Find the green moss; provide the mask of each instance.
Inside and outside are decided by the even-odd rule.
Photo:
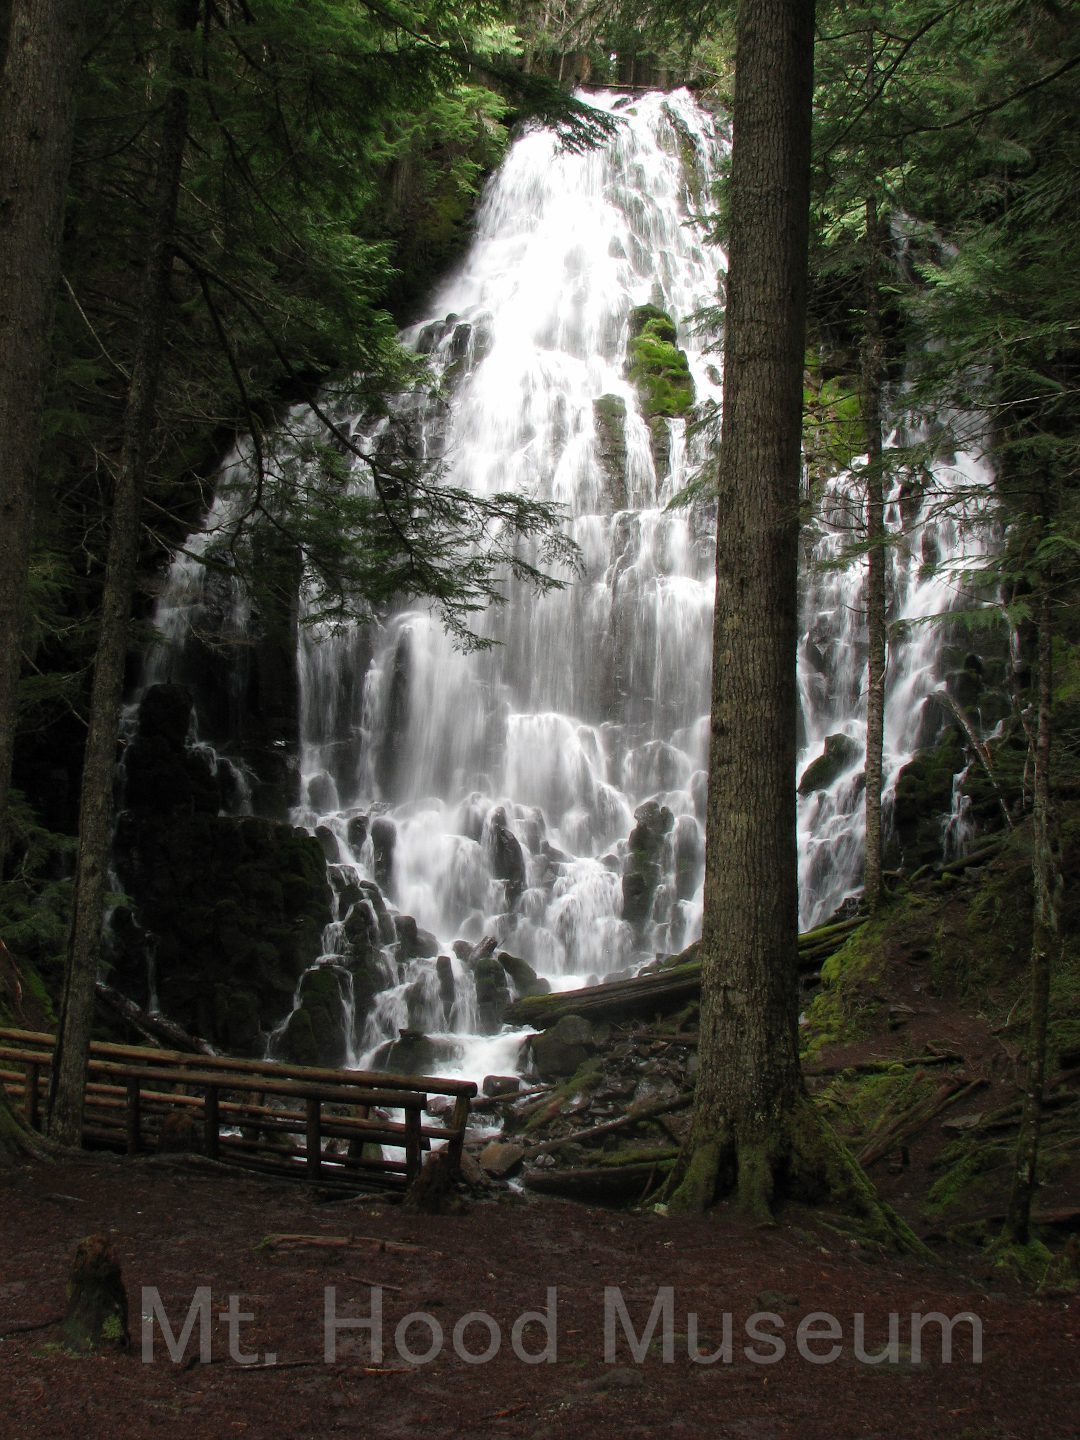
[[[648,304],[631,311],[626,371],[638,392],[644,416],[649,420],[685,416],[694,404],[695,391],[686,353],[678,347],[676,326],[671,317],[657,307]]]
[[[888,922],[887,913],[859,928],[824,962],[821,972],[821,987],[811,1003],[802,1035],[803,1059],[812,1059],[826,1046],[859,1037],[866,1032],[869,1022],[879,1005],[870,995],[880,980],[885,962],[885,939]]]
[[[724,1148],[720,1141],[713,1140],[699,1145],[693,1150],[685,1173],[670,1195],[665,1192],[664,1204],[658,1208],[662,1213],[675,1214],[701,1214],[711,1206],[716,1196]]]
[[[568,1101],[579,1095],[591,1094],[601,1083],[604,1077],[602,1059],[597,1055],[584,1062],[572,1076],[554,1088],[544,1105],[530,1117],[523,1127],[523,1133],[527,1134],[544,1127],[548,1122],[548,1116],[552,1106],[559,1100]]]
[[[1015,1148],[1014,1141],[992,1141],[975,1137],[966,1137],[945,1148],[935,1163],[944,1171],[929,1190],[924,1207],[929,1217],[948,1218],[954,1211],[968,1215],[1000,1199],[1002,1191],[1000,1171],[1010,1163]]]
[[[1012,832],[999,856],[965,893],[966,907],[946,910],[935,932],[930,973],[939,992],[963,997],[976,995],[981,1001],[996,989],[1015,998],[1025,989],[1026,962],[1031,943],[1032,891],[1029,835],[1025,826]]]
[[[667,1167],[673,1164],[678,1155],[678,1150],[667,1146],[650,1147],[642,1144],[631,1144],[590,1157],[589,1163],[604,1167],[616,1167],[639,1164],[654,1163],[659,1167]]]
[[[807,351],[804,371],[803,426],[804,453],[812,476],[822,479],[850,466],[855,457],[865,454],[867,445],[857,381],[850,373],[823,377],[821,360],[816,350]]]

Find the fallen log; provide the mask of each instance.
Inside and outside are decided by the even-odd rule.
[[[259,1250],[286,1251],[309,1248],[342,1250],[353,1248],[369,1249],[379,1253],[411,1255],[425,1254],[435,1259],[443,1253],[427,1247],[399,1242],[379,1237],[347,1235],[269,1234],[257,1245]]]
[[[689,1106],[694,1099],[691,1091],[670,1100],[632,1108],[625,1114],[615,1119],[553,1139],[535,1144],[525,1150],[524,1160],[528,1160],[539,1154],[557,1150],[568,1144],[588,1141],[642,1121],[658,1118]]]
[[[914,1068],[948,1064],[964,1063],[965,1057],[957,1052],[935,1052],[913,1057],[902,1057],[873,1059],[861,1062],[840,1063],[820,1066],[809,1065],[802,1067],[805,1077],[820,1077],[847,1074],[876,1074],[885,1073],[897,1067]]]
[[[616,1021],[668,1013],[698,999],[700,994],[700,964],[696,943],[676,958],[678,963],[625,980],[517,1000],[508,1009],[505,1017],[508,1023],[542,1029],[551,1026],[564,1016],[572,1014],[594,1021]],[[799,970],[805,974],[820,970],[820,962],[836,951],[866,921],[857,918],[822,926],[799,937]]]
[[[945,1082],[931,1098],[904,1112],[882,1132],[871,1140],[858,1155],[858,1162],[863,1168],[867,1168],[925,1128],[927,1124],[945,1109],[987,1085],[988,1081],[981,1077],[968,1083],[958,1080]]]
[[[623,1165],[598,1166],[567,1169],[542,1169],[525,1172],[524,1188],[535,1193],[560,1195],[579,1200],[615,1203],[638,1198],[674,1164],[678,1152],[675,1148],[657,1152],[656,1158]]]
[[[165,1044],[167,1048],[184,1052],[212,1056],[216,1054],[212,1046],[200,1037],[192,1035],[165,1016],[145,1011],[129,998],[99,980],[95,984],[96,998],[100,1004],[122,1018],[131,1028],[155,1044]]]

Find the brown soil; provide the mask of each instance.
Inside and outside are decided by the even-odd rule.
[[[321,1202],[303,1188],[226,1174],[204,1162],[95,1158],[0,1172],[5,1229],[0,1282],[0,1434],[8,1440],[42,1437],[259,1437],[391,1436],[628,1437],[674,1433],[692,1437],[797,1437],[801,1440],[1006,1440],[1013,1436],[1057,1440],[1080,1435],[1080,1309],[1068,1295],[1029,1297],[1001,1282],[907,1264],[860,1247],[813,1213],[788,1211],[775,1231],[749,1230],[722,1208],[702,1221],[665,1219],[508,1195],[435,1218],[410,1214],[381,1200]],[[128,1289],[133,1345],[129,1353],[77,1357],[60,1344],[66,1279],[77,1242],[99,1229],[112,1236]],[[140,1312],[151,1306],[141,1287],[155,1287],[176,1334],[200,1285],[212,1288],[211,1364],[198,1359],[198,1326],[182,1361],[172,1362],[156,1325],[152,1361],[140,1357]],[[639,1335],[662,1286],[673,1288],[673,1358],[665,1360],[659,1328],[647,1355],[635,1360],[620,1328],[614,1363],[605,1360],[604,1287],[618,1287]],[[511,1349],[512,1322],[525,1311],[544,1309],[549,1287],[556,1287],[555,1363],[524,1364]],[[336,1361],[324,1356],[324,1288],[333,1285],[340,1316],[369,1316],[374,1284],[382,1287],[384,1353],[378,1358],[362,1331],[342,1331]],[[921,1360],[911,1354],[911,1314],[975,1312],[982,1324],[983,1359],[974,1361],[970,1325],[958,1325],[951,1363],[943,1363],[938,1329],[928,1326]],[[394,1341],[397,1323],[414,1310],[436,1317],[447,1336],[441,1355],[427,1364],[409,1364]],[[452,1350],[453,1326],[472,1311],[486,1312],[502,1330],[502,1349],[490,1362],[468,1364]],[[812,1364],[797,1353],[795,1328],[812,1311],[827,1311],[840,1322],[842,1354],[831,1364]],[[259,1247],[265,1235],[281,1233],[374,1238],[423,1247],[417,1253],[361,1243],[346,1250]],[[865,1315],[867,1351],[881,1349],[891,1312],[900,1315],[897,1361],[871,1367],[854,1355],[855,1315]],[[254,1319],[237,1329],[242,1351],[276,1355],[275,1365],[247,1368],[230,1359],[225,1312],[233,1294]],[[701,1349],[722,1343],[724,1311],[732,1314],[734,1359],[694,1364],[686,1354],[690,1312],[697,1313]],[[746,1335],[747,1320],[759,1310],[777,1313],[786,1355],[775,1364],[756,1363],[743,1352],[771,1353],[772,1343]],[[465,1346],[482,1353],[490,1336],[479,1322],[465,1332]],[[403,1339],[416,1353],[428,1347],[431,1334],[420,1322]],[[541,1351],[545,1337],[535,1325],[524,1332],[525,1347]]]

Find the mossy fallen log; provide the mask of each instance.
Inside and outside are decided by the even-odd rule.
[[[569,1169],[538,1169],[525,1173],[524,1184],[526,1189],[535,1193],[552,1194],[583,1201],[606,1203],[620,1203],[640,1198],[666,1175],[675,1162],[677,1150],[665,1150],[657,1153],[656,1158],[622,1165],[599,1165]]]
[[[630,979],[541,996],[532,996],[515,1001],[505,1013],[507,1023],[545,1029],[567,1015],[578,1015],[593,1021],[614,1021],[670,1013],[697,999],[700,993],[700,964],[695,943],[675,959],[675,963]],[[858,918],[824,925],[799,937],[799,968],[801,973],[812,973],[865,921]]]

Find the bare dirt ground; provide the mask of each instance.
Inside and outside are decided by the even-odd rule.
[[[507,1195],[443,1217],[417,1216],[380,1200],[321,1202],[304,1188],[225,1174],[203,1162],[97,1158],[0,1172],[4,1231],[0,1271],[0,1430],[4,1440],[63,1437],[324,1437],[328,1436],[523,1437],[539,1440],[676,1435],[811,1440],[1061,1440],[1080,1435],[1080,1302],[1064,1293],[1032,1297],[992,1276],[921,1267],[862,1248],[814,1213],[789,1210],[776,1230],[750,1230],[721,1208],[704,1220],[677,1220]],[[111,1235],[130,1297],[131,1350],[81,1358],[62,1348],[60,1324],[71,1257],[79,1240],[95,1230]],[[152,1358],[143,1355],[140,1314],[154,1310],[153,1287],[176,1340],[199,1286],[211,1291],[204,1364],[196,1322],[184,1356],[170,1359],[159,1318],[151,1325]],[[911,1314],[975,1315],[981,1327],[981,1360],[970,1321],[957,1322],[947,1363],[939,1325],[926,1324],[919,1355],[913,1343]],[[331,1285],[339,1319],[370,1319],[381,1301],[381,1355],[375,1327],[338,1330],[336,1358],[325,1355],[325,1304]],[[636,1337],[670,1286],[670,1321],[660,1312],[652,1341],[635,1354],[618,1313],[617,1291]],[[807,1355],[837,1357],[819,1364],[799,1353],[798,1328],[815,1311],[835,1317],[835,1338],[802,1340]],[[259,1245],[267,1235],[353,1236],[348,1248]],[[856,1354],[858,1316],[864,1316],[863,1353],[880,1351],[898,1315],[894,1358],[873,1366]],[[518,1325],[517,1348],[542,1360],[529,1364],[514,1352],[514,1323],[528,1311],[548,1312],[546,1321]],[[254,1318],[232,1322],[235,1352],[259,1357],[255,1366],[230,1358],[229,1308]],[[708,1359],[725,1340],[725,1312],[731,1316],[731,1358]],[[431,1318],[397,1329],[413,1311]],[[614,1344],[605,1354],[605,1312]]]

